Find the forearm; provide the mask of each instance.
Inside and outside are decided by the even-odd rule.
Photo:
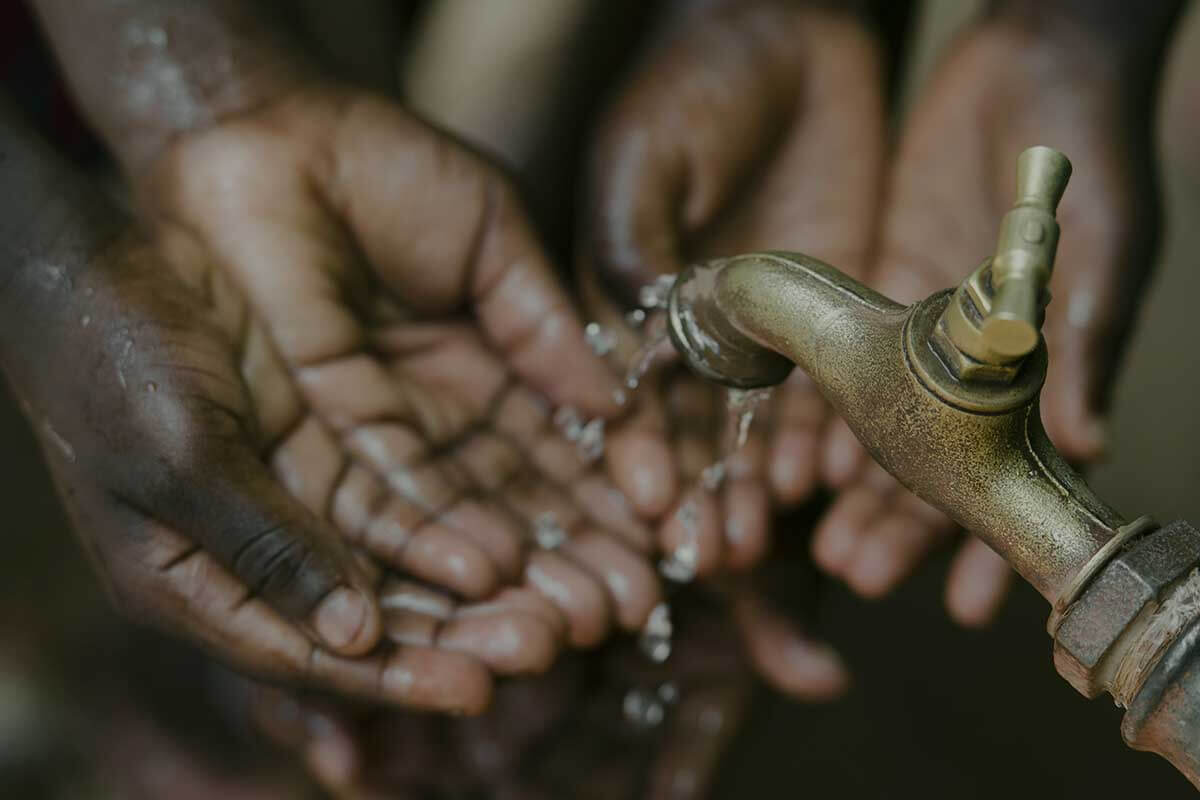
[[[1066,47],[1100,47],[1104,55],[1125,82],[1141,92],[1156,86],[1170,39],[1186,0],[990,0],[988,12],[991,17],[1027,30],[1034,34],[1059,40]]]
[[[203,128],[227,117],[243,113],[281,95],[316,71],[262,1],[248,0],[32,0],[81,108],[127,170],[137,174],[177,134]]]

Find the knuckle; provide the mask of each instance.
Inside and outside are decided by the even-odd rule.
[[[287,524],[273,523],[240,537],[239,543],[231,556],[231,564],[235,573],[245,581],[253,594],[262,596],[289,615],[301,617],[310,613],[322,597],[334,588],[338,578],[306,539]]]

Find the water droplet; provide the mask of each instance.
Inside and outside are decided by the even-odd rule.
[[[771,397],[771,388],[746,390],[730,388],[727,395],[727,406],[729,411],[737,415],[736,430],[736,442],[733,448],[734,452],[744,446],[757,409],[761,404]]]
[[[639,303],[645,309],[658,309],[667,307],[670,293],[675,284],[676,276],[672,274],[658,276],[653,283],[642,287],[639,293]]]
[[[615,404],[619,407],[625,406],[628,401],[628,395],[623,389],[617,389],[613,391],[612,397]]]
[[[578,453],[583,461],[587,464],[592,464],[598,461],[603,455],[605,447],[605,420],[597,418],[590,421],[581,429],[577,442]]]
[[[701,485],[708,491],[715,491],[720,488],[726,476],[727,470],[726,464],[723,460],[707,466],[701,473]]]
[[[156,393],[158,389],[157,383],[150,381],[145,384],[145,388],[147,392],[152,393]]]
[[[86,328],[90,325],[91,321],[90,315],[84,315],[80,321],[82,327]]]
[[[684,528],[685,541],[677,546],[668,557],[660,561],[659,571],[666,579],[679,583],[688,583],[695,579],[698,566],[698,510],[694,499],[690,498],[676,511],[676,518]]]
[[[615,333],[604,328],[596,322],[589,322],[585,328],[585,340],[595,354],[600,357],[604,357],[614,350],[617,344],[617,338]]]
[[[655,663],[663,663],[669,658],[672,648],[673,625],[670,614],[670,607],[666,602],[657,604],[651,612],[639,637],[639,648],[644,655]]]
[[[577,442],[583,430],[583,421],[576,409],[569,406],[563,406],[556,411],[553,418],[553,423],[568,440]]]
[[[625,380],[626,387],[630,390],[636,390],[639,386],[642,378],[649,373],[660,351],[668,338],[668,333],[664,330],[648,338],[635,353]]]
[[[641,688],[629,689],[625,696],[622,705],[623,712],[626,720],[637,728],[646,729],[657,727],[665,717],[665,709],[661,701],[651,691]]]
[[[665,703],[669,705],[673,705],[679,701],[679,692],[678,687],[672,682],[668,681],[661,684],[658,688],[657,693],[660,699]]]
[[[567,533],[560,523],[554,511],[544,511],[537,515],[533,521],[533,537],[538,547],[545,550],[555,550],[566,541]]]
[[[49,440],[55,444],[67,461],[74,463],[76,460],[76,454],[72,445],[54,429],[49,420],[47,419],[43,421],[43,430]]]
[[[84,295],[89,298],[93,296],[95,292],[94,288],[90,287],[84,288]]]
[[[625,320],[628,325],[635,329],[640,328],[645,322],[647,317],[646,312],[642,309],[635,309],[628,312],[625,316]]]

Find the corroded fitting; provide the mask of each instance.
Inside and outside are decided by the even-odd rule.
[[[987,542],[1051,602],[1125,521],[1096,497],[1055,450],[1041,427],[1037,398],[1046,370],[1044,346],[1024,361],[1019,378],[1010,384],[960,382],[930,349],[927,335],[950,299],[946,291],[906,308],[873,291],[826,264],[796,253],[761,253],[725,259],[710,272],[681,274],[669,304],[671,337],[687,363],[706,377],[738,387],[783,380],[788,362],[806,371],[876,460],[907,487]]]
[[[1017,201],[1004,216],[994,255],[977,268],[958,288],[936,328],[933,345],[958,379],[1008,382],[1016,377],[1020,361],[1037,348],[1049,296],[1048,287],[1060,234],[1055,212],[1072,170],[1066,157],[1049,147],[1029,147],[1017,160]]]

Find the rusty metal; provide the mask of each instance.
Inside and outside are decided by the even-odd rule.
[[[1047,368],[1044,344],[1026,359],[1012,384],[960,382],[930,348],[929,335],[950,298],[945,291],[906,309],[817,260],[795,253],[765,253],[737,257],[688,270],[679,277],[669,305],[670,331],[677,348],[701,375],[742,387],[775,385],[788,373],[780,355],[807,372],[875,458],[904,485],[986,541],[1051,602],[1125,521],[1096,497],[1051,445],[1040,423],[1037,398]],[[706,273],[707,289],[698,292],[693,281]]]
[[[1128,739],[1135,746],[1162,752],[1196,782],[1200,738],[1168,744],[1157,720],[1185,718],[1190,730],[1200,733],[1200,666],[1186,673],[1188,683],[1161,691],[1162,702],[1143,699],[1162,657],[1200,608],[1200,572],[1193,571],[1200,540],[1189,526],[1161,528],[1145,518],[1130,524],[1097,497],[1054,448],[1041,425],[1038,398],[1048,366],[1040,329],[1058,233],[1053,212],[1071,169],[1065,158],[1046,147],[1022,154],[1017,203],[1006,217],[996,254],[955,289],[939,292],[909,307],[899,305],[822,262],[798,253],[768,252],[737,256],[691,267],[680,275],[668,300],[668,328],[675,347],[694,370],[711,380],[746,389],[780,384],[794,364],[806,372],[876,460],[909,489],[985,541],[1051,602],[1056,664],[1067,679],[1088,697],[1108,690],[1119,702],[1149,707]],[[1183,706],[1172,699],[1190,691]]]

